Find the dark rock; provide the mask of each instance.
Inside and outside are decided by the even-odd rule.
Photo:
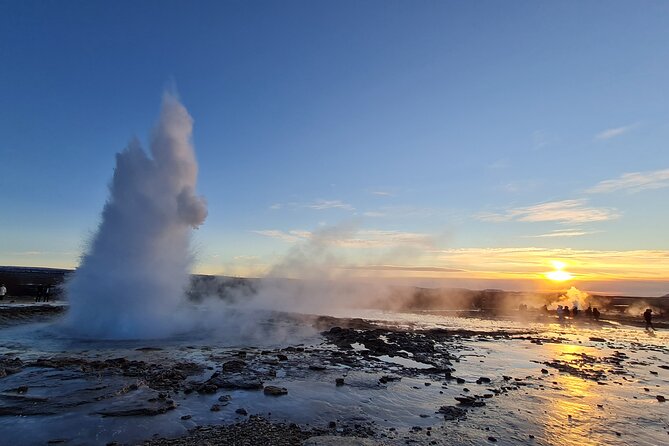
[[[656,398],[659,402],[666,402],[666,398],[665,397],[661,395],[657,395]]]
[[[124,395],[119,399],[114,401],[107,407],[95,413],[107,417],[121,417],[144,416],[150,416],[162,414],[177,407],[174,401],[168,399],[152,398],[145,400],[134,392]],[[144,388],[141,393],[151,393],[150,389]]]
[[[379,382],[383,384],[385,384],[389,382],[400,381],[401,379],[401,377],[400,376],[392,375],[385,375],[380,378],[379,377]]]
[[[456,382],[459,384],[463,384],[465,383],[465,379],[461,378],[456,378]]]
[[[491,436],[490,437],[489,435],[488,440],[492,442],[497,442],[497,439],[495,437]]]
[[[337,386],[343,386],[344,384],[344,378],[336,378],[335,382]]]
[[[453,420],[463,418],[466,416],[467,410],[454,406],[442,406],[437,412],[444,415],[445,420]]]
[[[229,395],[220,395],[218,399],[219,402],[224,403],[223,405],[227,405],[230,401],[231,400],[231,396]]]
[[[286,388],[274,386],[266,386],[264,389],[264,394],[267,395],[275,396],[286,395],[288,392]]]
[[[287,361],[288,359],[288,357],[286,355],[282,354],[276,354],[277,358],[281,361]]]
[[[234,359],[229,361],[228,361],[223,364],[222,368],[224,372],[238,372],[242,371],[245,367],[246,366],[246,362],[240,359]]]
[[[239,408],[234,412],[240,415],[248,415],[248,412],[243,408]]]
[[[203,394],[212,394],[217,392],[218,386],[213,384],[203,384],[197,388],[197,392]]]
[[[234,376],[227,378],[218,377],[210,379],[207,383],[208,384],[216,386],[216,388],[229,389],[252,390],[258,390],[263,388],[263,382],[259,379],[257,377],[240,375],[242,376]]]
[[[219,404],[213,404],[210,409],[210,411],[215,412],[217,412],[221,410],[221,408]]]
[[[314,365],[310,365],[309,368],[311,370],[318,371],[322,371],[326,370],[326,366],[313,364]]]
[[[192,415],[183,415],[181,418],[181,420],[188,420],[192,418]]]

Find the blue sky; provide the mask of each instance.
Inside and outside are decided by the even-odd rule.
[[[340,228],[340,238],[329,245],[342,263],[376,271],[380,265],[417,269],[410,276],[496,280],[532,277],[560,258],[585,280],[649,282],[653,293],[669,292],[669,238],[666,234],[669,190],[669,3],[658,1],[473,2],[461,1],[101,2],[0,1],[0,264],[73,267],[98,221],[114,166],[114,156],[135,134],[145,143],[156,120],[163,88],[174,83],[195,121],[194,140],[200,165],[199,191],[209,202],[209,218],[194,236],[199,271],[259,276],[296,246],[311,243],[322,228]],[[438,268],[463,270],[458,274],[438,272]]]

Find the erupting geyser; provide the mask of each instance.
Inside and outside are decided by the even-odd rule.
[[[189,282],[189,275],[192,258],[190,247],[191,230],[204,222],[207,212],[204,200],[195,194],[198,167],[191,141],[192,119],[186,110],[173,95],[165,93],[160,118],[151,140],[149,157],[135,139],[116,158],[116,166],[110,188],[110,196],[103,209],[101,223],[67,288],[70,304],[67,322],[71,329],[86,337],[113,339],[150,338],[169,335],[179,328],[179,308],[184,302],[184,291]]]

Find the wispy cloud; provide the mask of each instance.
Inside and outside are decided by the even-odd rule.
[[[356,209],[353,206],[340,200],[326,200],[320,199],[311,203],[305,204],[304,208],[305,207],[312,209],[318,210],[333,209],[340,209],[352,211]]]
[[[500,222],[516,221],[525,222],[548,222],[573,223],[583,223],[612,220],[618,218],[619,214],[615,209],[605,208],[600,208],[588,206],[586,199],[572,199],[559,201],[540,203],[535,205],[510,209],[501,213],[489,212],[482,213],[477,215],[478,219],[483,221]]]
[[[439,272],[443,273],[464,272],[466,270],[445,267],[427,266],[408,266],[386,265],[357,265],[353,266],[348,266],[342,267],[342,269],[357,270],[380,271],[394,271],[417,272]]]
[[[296,242],[301,240],[305,240],[310,238],[312,234],[308,231],[294,230],[289,231],[273,230],[254,230],[250,232],[252,232],[266,237],[277,239],[282,241],[291,243]]]
[[[373,191],[371,191],[372,196],[373,195],[385,197],[390,196],[394,195],[393,194],[387,191],[377,190]]]
[[[604,193],[622,190],[630,192],[638,192],[643,190],[664,188],[669,186],[669,169],[663,169],[652,171],[626,173],[617,178],[602,181],[593,187],[587,190],[588,193]]]
[[[607,129],[600,132],[595,135],[595,140],[606,140],[620,136],[626,133],[635,128],[638,124],[632,124],[630,125],[612,128]]]
[[[396,246],[428,247],[432,245],[432,237],[426,234],[399,231],[379,230],[362,230],[349,233],[331,234],[321,239],[321,242],[331,246],[346,248],[382,248]],[[308,240],[315,236],[311,231],[298,230],[283,231],[281,230],[254,230],[253,233],[291,243]]]
[[[272,210],[278,210],[288,208],[296,209],[297,208],[317,210],[340,209],[350,211],[354,211],[355,209],[352,205],[341,200],[331,200],[319,199],[311,202],[301,203],[297,202],[279,203],[275,203],[268,207]]]
[[[380,206],[378,208],[364,212],[363,215],[369,217],[385,217],[399,219],[404,219],[408,218],[415,219],[432,217],[442,212],[441,210],[432,208],[408,206]]]
[[[576,229],[566,229],[564,230],[555,230],[547,233],[536,235],[531,235],[525,236],[531,238],[550,238],[571,237],[575,237],[587,235],[597,233],[601,231],[588,231]]]
[[[385,213],[376,211],[368,211],[363,213],[363,216],[367,217],[376,218],[385,217],[386,215]]]

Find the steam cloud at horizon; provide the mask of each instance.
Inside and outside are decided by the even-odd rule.
[[[109,339],[150,338],[166,336],[179,329],[177,317],[179,307],[185,303],[184,291],[188,284],[193,257],[190,248],[191,230],[204,222],[207,212],[205,200],[195,194],[198,168],[191,139],[193,121],[185,108],[172,93],[164,93],[160,117],[151,139],[149,157],[137,139],[133,139],[125,149],[116,155],[116,166],[110,188],[110,195],[103,209],[101,221],[76,272],[67,285],[70,307],[66,322],[70,329],[82,336]]]

